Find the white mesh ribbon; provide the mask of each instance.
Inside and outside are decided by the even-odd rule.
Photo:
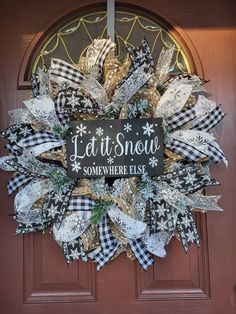
[[[31,209],[33,204],[38,200],[46,195],[52,188],[52,184],[50,180],[48,179],[34,179],[26,185],[23,189],[18,192],[15,198],[14,204],[15,210],[17,214],[18,215],[22,217],[26,217]]]
[[[17,124],[22,124],[20,123],[28,124],[32,123],[34,121],[34,117],[30,112],[28,109],[16,109],[8,111],[8,115],[10,116],[10,125]]]
[[[145,238],[144,239],[144,243],[148,251],[156,256],[161,257],[165,257],[166,255],[165,246],[170,236],[167,232],[160,232],[150,235],[146,234]]]
[[[134,219],[127,215],[122,212],[117,206],[114,205],[109,208],[108,213],[109,216],[112,221],[121,232],[129,239],[135,240],[136,239],[141,238],[147,226],[144,222]]]
[[[69,242],[79,237],[87,228],[90,224],[91,211],[78,211],[74,212],[68,216],[64,217],[60,223],[58,224],[54,224],[53,227],[53,235],[56,241],[59,242]]]
[[[178,112],[182,109],[190,95],[192,91],[192,86],[187,84],[180,84],[182,83],[174,85],[168,88],[161,98],[155,112],[154,116],[157,117],[164,117],[162,118],[169,117]]]
[[[41,96],[41,97],[36,98],[25,101],[24,102],[24,103],[27,108],[36,119],[45,125],[46,125],[50,128],[51,128],[55,125],[60,125],[60,121],[59,121],[55,111],[54,103],[50,97],[45,96]]]
[[[14,168],[9,164],[5,161],[9,161],[13,159],[13,157],[11,156],[3,156],[1,157],[0,158],[0,169],[7,171],[15,171],[15,168]]]
[[[223,209],[217,205],[218,202],[221,197],[220,195],[214,196],[205,196],[198,193],[193,193],[195,194],[190,194],[189,197],[194,203],[192,207],[198,209],[199,209],[204,212],[207,211],[223,211]]]
[[[102,108],[106,106],[108,102],[108,99],[105,88],[93,77],[90,75],[86,75],[80,85],[78,86],[80,90],[81,90],[88,96],[95,100],[99,105]]]
[[[171,63],[171,62],[173,55],[175,46],[174,45],[170,45],[172,46],[168,48],[163,47],[159,56],[156,67],[156,76],[158,83],[159,84],[163,84],[168,74]]]

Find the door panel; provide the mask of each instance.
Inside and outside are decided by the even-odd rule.
[[[66,267],[64,258],[61,258],[61,253],[51,235],[41,233],[41,234],[25,236],[24,239],[24,255],[23,259],[24,263],[24,276],[23,280],[24,298],[25,303],[37,303],[60,302],[88,302],[96,300],[96,275],[94,265],[91,263],[74,263],[71,267]]]
[[[92,263],[74,262],[72,266],[67,266],[60,248],[49,233],[21,236],[14,236],[15,224],[8,214],[12,212],[13,198],[6,197],[6,183],[9,176],[1,171],[0,251],[1,257],[0,282],[0,314],[65,314],[88,313],[103,314],[108,313],[167,314],[232,314],[236,312],[236,297],[235,293],[236,279],[236,252],[234,243],[236,218],[234,204],[236,164],[235,160],[236,144],[234,137],[236,133],[235,90],[236,77],[235,73],[236,37],[233,1],[200,1],[192,2],[185,0],[174,1],[168,0],[155,2],[151,0],[124,0],[122,6],[133,4],[150,11],[166,19],[185,40],[189,55],[193,55],[196,71],[212,81],[207,86],[215,101],[222,104],[224,111],[229,113],[218,129],[217,137],[229,160],[229,169],[213,167],[213,176],[223,184],[219,187],[206,190],[210,194],[222,194],[221,206],[225,209],[225,213],[212,213],[207,216],[197,216],[197,223],[201,239],[201,248],[191,247],[188,254],[184,253],[178,240],[173,240],[167,248],[167,258],[156,260],[156,264],[145,273],[137,263],[128,260],[124,254],[110,263],[98,273]],[[8,126],[7,110],[22,107],[22,100],[32,96],[21,73],[19,77],[22,60],[26,60],[30,44],[41,36],[46,36],[48,31],[52,32],[53,28],[47,27],[66,15],[73,16],[74,10],[83,10],[84,1],[53,0],[29,1],[30,0],[1,2],[1,39],[0,58],[1,72],[0,77],[1,129]],[[92,6],[100,1],[90,0],[85,3]]]

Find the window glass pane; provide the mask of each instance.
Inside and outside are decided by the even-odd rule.
[[[85,53],[86,49],[95,38],[106,38],[106,26],[107,18],[105,10],[77,18],[61,28],[49,38],[49,39],[44,45],[35,61],[33,68],[34,73],[38,67],[44,67],[48,68],[50,63],[50,58],[59,58],[73,64],[77,64],[81,53]],[[156,62],[162,48],[167,47],[171,44],[175,46],[175,50],[172,61],[171,67],[171,71],[184,72],[190,72],[190,68],[185,55],[181,47],[169,32],[149,18],[126,11],[117,11],[115,19],[116,40],[117,46],[117,53],[122,61],[127,53],[126,47],[135,47],[139,46],[144,36],[146,38],[151,48],[155,60]]]

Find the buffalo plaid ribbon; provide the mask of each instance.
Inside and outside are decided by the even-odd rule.
[[[67,209],[67,211],[92,211],[93,207],[94,207],[95,203],[94,201],[84,196],[71,196]]]
[[[218,164],[222,161],[226,161],[225,162],[227,165],[227,161],[225,156],[223,152],[219,147],[218,144],[215,143],[215,145],[211,143],[209,143],[208,146],[208,154],[209,158],[217,164]]]
[[[165,118],[165,121],[168,128],[169,133],[170,132],[177,129],[188,122],[194,119],[196,115],[195,110],[194,108],[189,108],[191,109],[183,110],[175,114],[168,118]]]
[[[226,114],[223,112],[219,106],[217,106],[214,110],[209,113],[205,118],[199,121],[197,120],[195,124],[191,127],[191,129],[195,129],[206,132],[210,130],[215,126],[224,118]]]
[[[113,42],[110,39],[106,41],[104,46],[102,48],[96,61],[96,63],[99,67],[99,71],[100,75],[102,75],[102,71],[104,63],[105,60],[107,56],[111,49],[115,46]]]
[[[25,148],[34,147],[34,146],[49,142],[57,142],[60,140],[56,136],[49,132],[42,131],[38,131],[31,135],[30,135],[24,139],[24,143],[23,144]]]
[[[109,222],[109,218],[107,214],[103,217],[101,224],[100,222],[99,227],[98,225],[100,243],[101,249],[98,253],[93,254],[90,254],[90,256],[97,264],[97,270],[99,271],[112,257],[120,245],[118,240],[112,235],[112,232],[108,222]]]
[[[10,195],[14,192],[20,187],[25,184],[29,182],[33,177],[27,176],[24,174],[17,173],[17,174],[11,177],[8,181],[7,187],[8,191],[8,195]]]
[[[131,249],[139,263],[146,272],[149,266],[154,264],[155,262],[151,255],[146,249],[146,248],[142,240],[139,239],[132,241],[129,242]]]
[[[83,81],[84,77],[84,76],[77,68],[66,62],[62,60],[58,59],[51,59],[51,66],[49,72],[52,75],[58,76],[68,81],[70,81],[73,83],[79,84]]]
[[[178,154],[184,157],[186,160],[198,162],[200,158],[201,159],[207,157],[207,155],[197,149],[193,146],[185,143],[185,142],[179,140],[173,139],[171,139],[170,142],[166,143],[166,148],[173,152]]]

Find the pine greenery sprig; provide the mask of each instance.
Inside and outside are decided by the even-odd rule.
[[[90,220],[92,223],[96,225],[100,223],[104,215],[107,211],[110,206],[112,205],[112,201],[102,200],[98,200],[97,202],[96,200],[95,206],[94,206]]]
[[[156,85],[158,86],[156,87],[161,96],[165,93],[166,89],[167,89],[165,85],[161,84],[158,84],[160,85]]]
[[[58,168],[58,169],[53,170],[50,175],[50,178],[56,190],[61,190],[67,186],[67,185],[71,183],[72,179],[68,176],[67,175],[64,169],[62,169]]]
[[[52,129],[53,133],[59,137],[59,138],[64,139],[68,133],[69,131],[69,127],[67,126],[64,127],[64,126],[57,124],[55,124]]]

